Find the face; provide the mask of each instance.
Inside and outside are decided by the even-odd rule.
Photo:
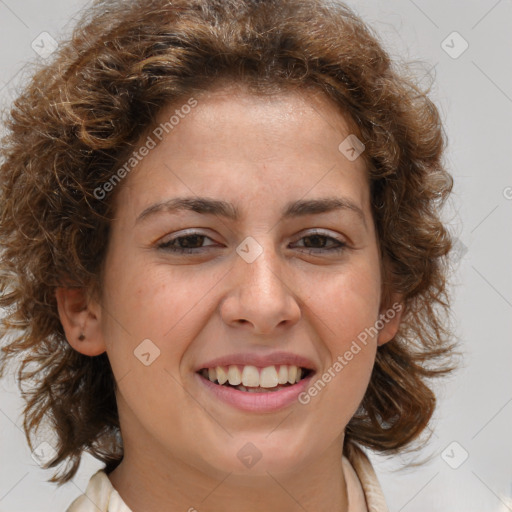
[[[81,351],[107,351],[118,386],[117,398],[125,446],[136,445],[149,456],[166,458],[211,474],[222,472],[263,474],[267,471],[292,471],[313,461],[337,445],[341,454],[344,429],[360,404],[368,385],[378,343],[384,343],[394,335],[394,320],[383,325],[377,335],[373,329],[381,313],[381,279],[379,249],[370,209],[369,187],[363,158],[348,159],[338,146],[351,132],[343,116],[322,95],[302,92],[260,97],[238,90],[218,89],[196,97],[197,104],[189,110],[177,105],[163,109],[158,122],[167,122],[178,109],[182,114],[161,140],[120,184],[105,266],[102,299],[85,321],[88,342]],[[262,457],[253,468],[243,461],[246,456]],[[369,333],[362,344],[361,332]]]

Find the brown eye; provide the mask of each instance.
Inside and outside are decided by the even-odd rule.
[[[347,245],[346,243],[329,236],[317,233],[313,233],[313,234],[305,236],[301,238],[304,242],[303,248],[308,250],[307,252],[313,253],[318,252],[342,252]]]
[[[158,249],[176,253],[197,253],[208,246],[203,246],[205,239],[212,240],[205,235],[198,233],[194,233],[186,235],[174,237],[158,244]]]

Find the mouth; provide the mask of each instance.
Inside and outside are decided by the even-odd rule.
[[[229,388],[248,393],[270,393],[279,391],[293,386],[310,377],[314,372],[312,369],[293,365],[280,364],[263,367],[258,367],[251,365],[236,365],[209,367],[200,369],[196,373],[206,380],[220,387]]]

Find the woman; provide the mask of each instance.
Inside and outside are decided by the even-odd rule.
[[[75,474],[84,450],[106,463],[67,511],[253,510],[387,511],[373,468],[361,447],[392,454],[416,441],[432,416],[436,398],[424,379],[448,372],[453,348],[446,327],[446,257],[452,244],[438,213],[453,184],[441,161],[444,145],[438,112],[424,92],[398,73],[371,30],[344,5],[313,0],[205,0],[100,2],[87,12],[71,39],[33,79],[14,105],[2,151],[1,206],[3,332],[11,337],[3,349],[3,367],[11,356],[21,354],[20,384],[30,384],[24,421],[28,439],[48,419],[59,439],[50,468],[67,461],[68,465],[51,480],[63,484]]]

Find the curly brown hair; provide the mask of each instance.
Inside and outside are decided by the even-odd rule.
[[[391,60],[375,33],[351,10],[338,2],[315,0],[159,0],[97,1],[83,16],[72,35],[45,66],[38,70],[14,103],[7,120],[7,133],[1,145],[0,190],[0,306],[4,308],[1,337],[5,340],[0,361],[2,373],[13,356],[21,356],[17,376],[25,399],[24,428],[30,447],[32,434],[46,420],[58,435],[57,455],[48,467],[67,462],[65,469],[50,480],[63,484],[76,473],[84,450],[106,463],[109,472],[122,460],[114,377],[106,353],[93,357],[82,355],[68,344],[58,315],[55,291],[61,286],[101,290],[101,273],[107,246],[114,193],[100,199],[93,192],[109,180],[164,105],[209,89],[221,80],[242,84],[255,94],[309,88],[321,91],[348,117],[355,132],[365,145],[364,157],[370,184],[372,209],[383,260],[383,298],[389,301],[393,292],[403,295],[404,314],[396,337],[378,349],[369,387],[359,408],[347,427],[344,440],[390,454],[418,439],[432,417],[436,401],[427,379],[453,371],[454,344],[448,327],[447,256],[453,243],[439,213],[453,186],[442,160],[446,143],[438,110],[408,72]]]

